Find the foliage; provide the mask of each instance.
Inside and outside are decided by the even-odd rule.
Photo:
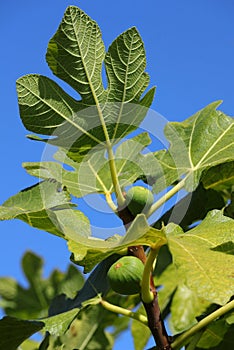
[[[21,119],[24,125],[34,135],[28,135],[30,139],[58,146],[53,161],[23,163],[27,173],[39,178],[39,182],[8,199],[0,208],[0,220],[19,219],[34,227],[48,232],[66,240],[73,264],[84,267],[84,272],[91,272],[85,282],[80,271],[71,264],[66,272],[55,271],[45,280],[42,276],[43,261],[39,257],[28,251],[23,257],[22,267],[28,282],[28,289],[24,288],[11,278],[4,277],[0,279],[1,306],[7,315],[0,322],[0,349],[14,350],[19,347],[24,350],[43,349],[111,349],[117,336],[130,327],[135,350],[143,350],[152,334],[157,344],[157,349],[224,349],[231,349],[233,345],[233,310],[234,306],[233,257],[234,235],[233,204],[234,124],[233,119],[217,109],[221,102],[213,102],[183,122],[168,122],[165,128],[165,135],[170,145],[168,149],[150,151],[145,148],[152,142],[149,134],[138,129],[147,114],[153,100],[155,88],[145,91],[149,85],[149,75],[145,72],[146,64],[144,44],[136,28],[130,28],[115,39],[106,53],[98,24],[77,7],[69,6],[57,31],[49,43],[46,56],[47,62],[54,75],[70,85],[80,96],[79,101],[70,96],[54,81],[44,76],[32,74],[17,79],[18,99]],[[117,233],[105,240],[93,236],[90,221],[84,212],[75,208],[74,197],[83,198],[92,194],[103,196],[112,211],[122,222],[127,234]],[[140,294],[123,296],[110,289],[106,273],[121,255],[134,255],[145,263]],[[159,198],[142,213],[128,209],[125,197],[128,187],[134,188],[135,182],[139,183]],[[149,220],[155,212],[181,190],[186,190],[187,194],[161,215],[152,225]],[[164,330],[163,320],[168,316],[173,337],[169,338]],[[44,337],[40,344],[28,338],[39,331]],[[103,85],[102,64],[106,69],[107,87]]]

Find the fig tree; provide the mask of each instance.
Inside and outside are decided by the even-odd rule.
[[[110,268],[107,274],[108,279],[111,287],[114,291],[120,294],[129,295],[136,294],[140,292],[141,288],[141,281],[144,269],[144,265],[141,260],[135,257],[131,256],[124,256],[114,263]]]
[[[138,214],[142,213],[146,213],[154,202],[154,198],[152,193],[151,192],[151,191],[146,188],[139,186],[134,186],[129,189],[126,194],[126,200],[127,206],[131,213],[135,216]]]

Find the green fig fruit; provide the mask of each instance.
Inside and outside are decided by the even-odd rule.
[[[140,292],[141,288],[141,283],[144,267],[144,265],[141,260],[135,257],[131,256],[124,256],[114,263],[110,268],[107,274],[108,279],[111,287],[114,291],[120,294],[129,295],[136,294]]]
[[[141,213],[145,213],[149,210],[152,205],[154,201],[154,199],[153,195],[149,189],[139,186],[134,186],[129,189],[126,194],[126,200],[127,206],[131,213],[135,216]]]

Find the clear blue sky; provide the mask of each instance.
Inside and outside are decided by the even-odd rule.
[[[212,101],[219,99],[224,101],[221,108],[227,114],[234,115],[234,4],[233,0],[199,0],[195,1],[179,0],[150,0],[146,1],[120,0],[115,2],[103,0],[96,1],[92,0],[66,1],[43,0],[36,2],[26,0],[16,1],[2,1],[0,5],[1,19],[0,27],[1,35],[0,97],[1,101],[1,180],[0,203],[20,190],[36,182],[35,178],[28,176],[21,166],[22,161],[40,161],[43,145],[25,139],[27,132],[22,125],[19,117],[15,84],[16,78],[29,73],[39,73],[53,78],[45,60],[45,53],[49,39],[55,32],[68,5],[76,5],[97,21],[102,31],[106,48],[122,32],[132,26],[137,27],[145,43],[147,59],[147,70],[151,78],[151,86],[157,85],[157,93],[152,107],[169,120],[183,120]],[[69,254],[65,242],[44,232],[33,229],[19,221],[0,222],[1,237],[0,276],[10,275],[24,283],[20,267],[20,260],[25,250],[29,249],[43,256],[46,262],[46,273],[57,267],[63,270],[69,261]]]

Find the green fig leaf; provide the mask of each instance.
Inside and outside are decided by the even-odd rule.
[[[213,189],[217,191],[221,191],[228,190],[233,187],[234,183],[234,162],[229,162],[227,163],[223,163],[211,168],[206,171],[202,177],[202,182],[205,188],[209,189]]]
[[[160,230],[157,230],[150,227],[147,222],[144,214],[139,214],[136,218],[132,223],[128,230],[124,236],[119,236],[117,235],[111,238],[113,239],[104,240],[90,237],[90,238],[77,237],[76,241],[73,236],[67,236],[68,246],[73,255],[72,256],[72,260],[76,263],[85,267],[86,272],[90,271],[95,265],[105,258],[113,254],[120,254],[127,251],[128,246],[141,245],[160,247],[165,244],[167,241],[164,233],[164,229]]]
[[[149,83],[149,76],[145,73],[146,61],[144,47],[142,40],[138,32],[134,27],[121,34],[112,44],[106,54],[99,27],[96,22],[75,6],[69,6],[56,33],[49,42],[46,58],[49,66],[55,75],[73,87],[81,97],[81,100],[76,100],[63,91],[55,82],[48,78],[40,75],[28,75],[17,79],[17,87],[20,115],[23,123],[28,130],[41,135],[48,135],[49,139],[43,139],[54,145],[62,147],[68,152],[68,156],[79,163],[94,148],[106,149],[106,144],[114,144],[139,126],[152,102],[155,89],[149,90],[141,100],[140,98]],[[102,67],[105,62],[108,84],[108,88],[104,89],[102,81]],[[29,137],[36,140],[44,141],[39,135]]]
[[[8,316],[7,316],[0,320],[0,349],[4,349],[13,350],[17,349],[20,344],[25,340],[35,333],[43,329],[44,323],[40,321],[33,321],[21,320]]]
[[[55,158],[62,163],[70,166],[73,170],[65,170],[61,164],[54,162],[24,163],[23,165],[27,172],[32,175],[44,179],[53,178],[64,185],[71,194],[79,198],[92,193],[112,193],[114,190],[110,172],[108,160],[106,159],[104,151],[98,151],[87,159],[84,159],[81,163],[77,163],[66,157],[66,154],[61,150],[55,154]],[[143,156],[141,153],[145,147],[149,145],[151,141],[147,133],[143,133],[121,143],[117,148],[115,154],[117,175],[121,186],[125,187],[133,183],[144,170],[140,165],[140,160]]]
[[[215,109],[220,105],[219,100],[207,106],[189,118],[182,122],[171,122],[166,125],[165,130],[165,134],[170,144],[168,151],[163,150],[153,153],[160,166],[154,171],[156,172],[149,174],[155,178],[154,192],[159,192],[168,186],[183,178],[186,190],[193,191],[197,186],[204,171],[220,164],[233,161],[234,157],[234,143],[233,139],[234,127],[234,119]],[[146,155],[145,161],[147,162],[149,155]]]
[[[230,255],[230,246],[229,242],[233,242],[234,232],[234,220],[223,215],[222,211],[212,210],[199,225],[184,234],[182,229],[172,224],[167,225],[166,229],[167,233],[169,247],[173,258],[173,261],[177,268],[179,273],[186,276],[186,285],[201,298],[211,303],[215,303],[222,305],[227,303],[234,293],[233,273],[232,269],[234,262],[234,257],[232,253]]]
[[[0,277],[0,297],[1,295],[0,305],[8,316],[12,316],[24,319],[33,319],[47,316],[50,303],[57,294],[65,293],[67,297],[74,297],[84,284],[83,277],[79,271],[72,265],[69,266],[66,272],[63,273],[58,270],[53,270],[49,277],[45,279],[42,275],[43,261],[40,257],[31,252],[26,252],[23,257],[21,263],[23,272],[27,279],[28,287],[25,288],[12,278],[6,277]]]
[[[0,220],[19,219],[34,227],[51,233],[60,237],[65,237],[64,230],[70,230],[74,229],[74,223],[77,225],[75,229],[79,229],[79,234],[86,236],[90,235],[90,227],[88,218],[81,212],[77,210],[72,210],[73,205],[70,201],[70,196],[66,188],[56,181],[49,179],[26,189],[11,197],[0,207]],[[68,216],[73,219],[69,222],[67,221]],[[64,224],[69,227],[64,228]]]

